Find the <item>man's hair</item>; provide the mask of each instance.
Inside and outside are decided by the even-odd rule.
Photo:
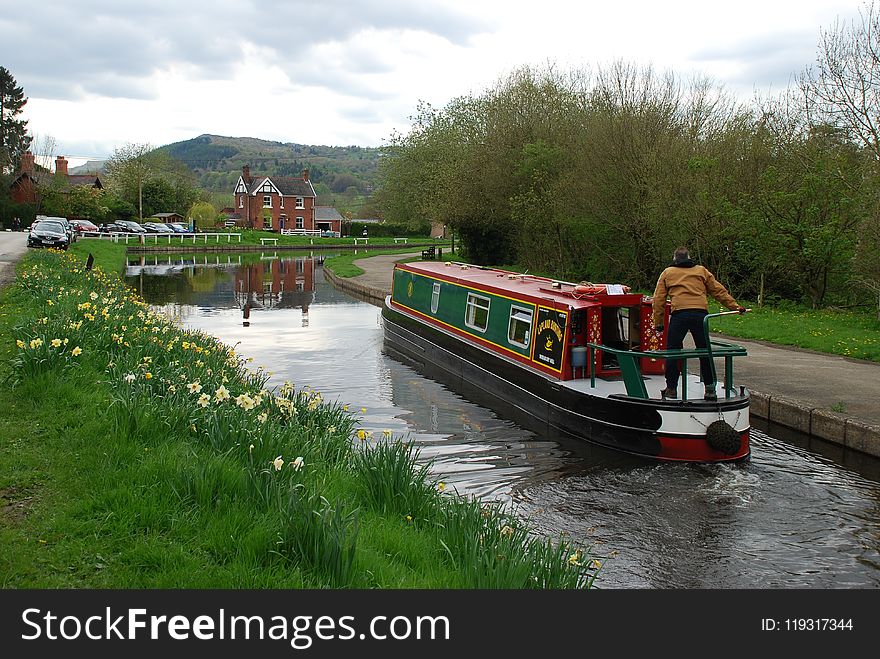
[[[689,252],[688,248],[682,246],[677,248],[674,253],[674,261],[681,261],[689,259]]]

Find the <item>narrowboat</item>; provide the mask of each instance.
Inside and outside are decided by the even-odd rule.
[[[652,299],[619,284],[574,283],[462,263],[421,261],[396,264],[391,293],[382,308],[385,351],[431,374],[455,389],[458,385],[486,394],[480,402],[512,404],[537,432],[552,429],[599,445],[663,461],[720,462],[744,460],[750,456],[749,393],[745,387],[736,388],[733,381],[733,359],[746,354],[744,347],[712,339],[706,349],[666,350],[666,336],[652,326]],[[687,361],[708,356],[717,381],[715,359],[724,360],[724,373],[717,400],[704,400],[700,376],[688,374]],[[665,387],[664,370],[668,357],[683,361],[679,399],[663,399],[659,392]],[[709,314],[704,325],[708,336],[708,319],[723,314]],[[665,329],[669,326],[667,302]]]

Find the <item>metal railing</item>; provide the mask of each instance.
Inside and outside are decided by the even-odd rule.
[[[596,351],[614,355],[617,359],[628,395],[637,398],[649,399],[638,360],[643,358],[656,359],[676,359],[681,360],[682,401],[687,399],[687,359],[692,358],[708,358],[712,382],[703,383],[706,389],[713,390],[717,382],[717,373],[714,361],[714,357],[723,357],[725,361],[724,386],[724,397],[729,398],[734,391],[733,376],[733,357],[748,355],[745,347],[733,343],[710,339],[708,327],[710,318],[741,313],[736,311],[709,314],[704,318],[703,325],[707,348],[677,349],[638,351],[611,348],[600,343],[588,343],[587,367],[590,375],[591,387],[595,387],[596,369]]]

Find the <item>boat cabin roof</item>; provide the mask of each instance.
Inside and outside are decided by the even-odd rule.
[[[628,306],[638,304],[642,301],[643,295],[631,293],[629,287],[621,284],[600,284],[589,282],[572,283],[539,276],[456,262],[428,261],[417,261],[397,264],[396,268],[444,281],[513,298],[538,302],[546,306],[575,309],[596,306]]]

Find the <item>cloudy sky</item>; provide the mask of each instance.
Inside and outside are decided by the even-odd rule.
[[[310,144],[380,146],[396,130],[404,132],[420,99],[442,108],[452,97],[480,93],[523,64],[583,70],[622,60],[674,72],[684,78],[700,72],[741,97],[785,89],[793,75],[814,61],[821,30],[859,18],[865,0],[630,0],[626,1],[550,0],[263,0],[151,0],[143,3],[118,0],[35,0],[32,7],[10,0],[0,0],[0,64],[10,70],[29,98],[23,115],[34,135],[55,138],[56,152],[72,159],[105,157],[128,142],[158,146],[208,133]]]

